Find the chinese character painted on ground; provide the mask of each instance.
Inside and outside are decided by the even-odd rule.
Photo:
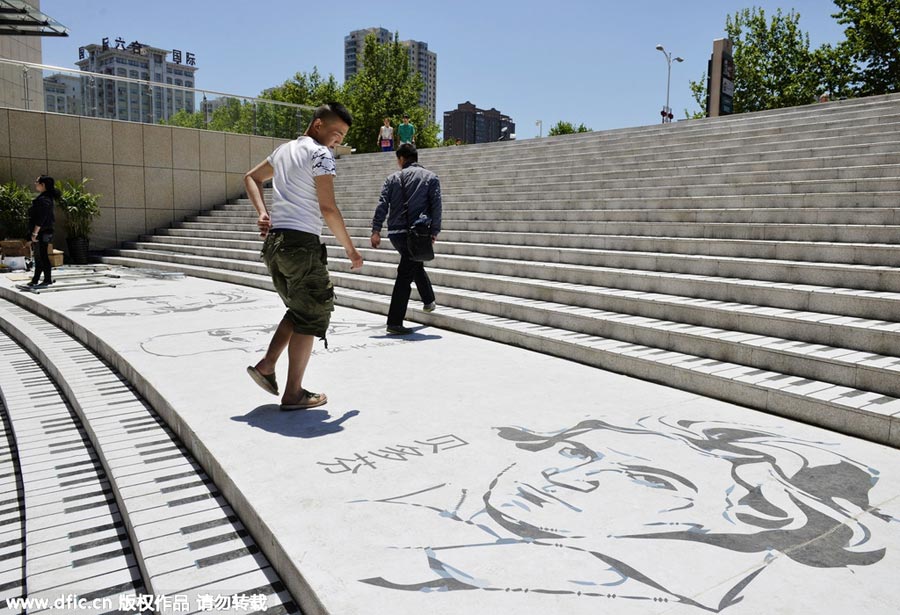
[[[469,444],[457,436],[450,434],[428,439],[425,441],[415,441],[417,444],[428,445],[432,447],[432,452],[435,454],[442,450],[447,450]]]
[[[377,451],[369,451],[370,454],[374,456],[386,459],[398,461],[406,461],[408,456],[415,456],[420,457],[424,455],[415,447],[404,445],[398,445],[394,447],[387,447],[380,449]]]
[[[374,463],[369,461],[368,457],[358,454],[353,458],[335,458],[335,463],[316,462],[320,465],[325,466],[325,470],[329,473],[334,474],[348,472],[357,473],[360,467],[364,465],[372,468],[376,467]],[[335,470],[330,466],[336,466]]]

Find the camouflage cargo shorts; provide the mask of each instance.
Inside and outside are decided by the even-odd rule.
[[[269,232],[261,250],[262,257],[270,273],[275,288],[287,309],[286,316],[292,323],[295,332],[325,338],[329,324],[331,313],[334,309],[334,289],[327,270],[327,255],[326,248],[315,234],[291,230],[278,230]]]

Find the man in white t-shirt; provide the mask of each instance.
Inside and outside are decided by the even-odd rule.
[[[351,113],[340,103],[328,103],[317,108],[306,132],[296,140],[281,145],[269,156],[246,174],[244,180],[247,193],[258,214],[258,227],[265,240],[262,253],[276,290],[287,308],[287,312],[277,327],[264,358],[246,369],[256,383],[270,393],[279,394],[275,373],[276,361],[287,347],[289,361],[287,383],[281,399],[281,410],[295,410],[315,407],[326,403],[328,396],[303,389],[302,382],[316,336],[325,339],[334,303],[334,292],[326,266],[326,247],[320,240],[323,219],[342,246],[351,262],[351,269],[361,269],[363,259],[352,243],[334,196],[335,161],[331,149],[343,141],[352,122]],[[263,183],[271,179],[273,192],[271,210],[267,210],[263,195]]]

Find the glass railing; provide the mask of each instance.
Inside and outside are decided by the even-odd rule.
[[[0,106],[30,110],[153,124],[161,124],[291,139],[302,133],[311,120],[315,107],[195,88],[117,74],[95,73],[0,58]],[[130,68],[114,66],[113,70],[126,72]]]

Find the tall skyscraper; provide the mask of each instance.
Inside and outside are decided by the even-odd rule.
[[[195,88],[196,59],[193,53],[152,47],[136,41],[126,46],[124,39],[119,36],[112,45],[106,37],[100,45],[90,44],[80,48],[78,65],[81,70],[144,81],[149,83],[137,83],[82,76],[83,111],[88,116],[152,123],[156,123],[171,116],[181,110],[191,113],[198,111],[194,92],[150,84],[160,84]],[[173,61],[167,60],[171,52]]]
[[[372,28],[362,29],[353,31],[348,35],[344,37],[345,63],[345,70],[344,79],[346,81],[356,74],[362,65],[365,38],[369,33],[374,34],[378,43],[387,43],[392,41],[392,35],[386,28],[374,27]]]
[[[515,124],[510,117],[501,113],[494,108],[487,110],[479,109],[472,103],[468,101],[458,105],[457,109],[444,113],[443,135],[445,139],[459,139],[465,144],[483,143],[514,139],[515,133]]]
[[[424,86],[420,96],[419,104],[428,110],[430,119],[434,123],[436,116],[436,77],[437,57],[435,52],[429,50],[426,42],[408,40],[399,42],[408,49],[410,68],[418,72],[424,82]],[[378,43],[391,43],[393,39],[391,32],[384,28],[378,27],[356,30],[344,37],[345,65],[345,81],[349,79],[356,74],[362,65],[365,38],[369,33],[374,34]]]
[[[420,96],[420,105],[429,110],[431,122],[435,122],[436,114],[436,75],[437,57],[435,52],[429,50],[426,42],[409,40],[400,42],[408,48],[410,68],[417,71],[422,78],[424,86]]]

